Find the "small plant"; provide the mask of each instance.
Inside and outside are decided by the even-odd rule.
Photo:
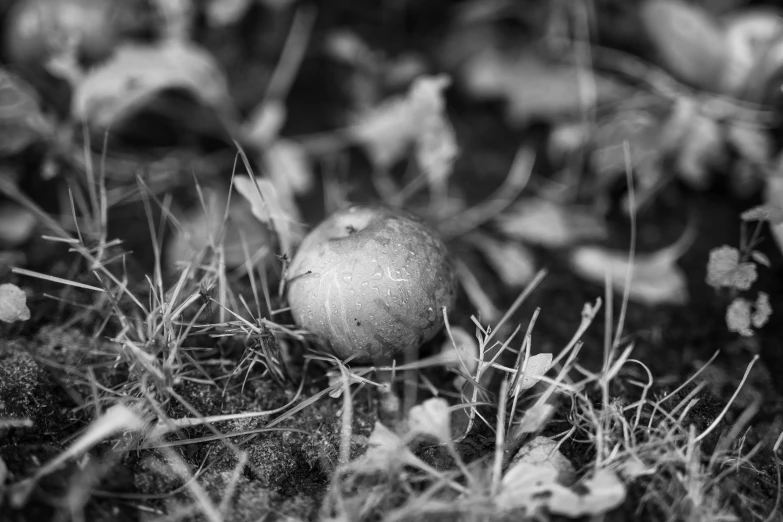
[[[729,330],[745,337],[754,336],[754,330],[762,327],[767,323],[772,312],[768,293],[759,291],[754,302],[737,294],[749,290],[758,277],[757,270],[758,265],[769,267],[770,263],[767,257],[755,248],[760,242],[761,225],[765,221],[773,222],[781,212],[764,205],[746,211],[741,216],[743,221],[740,248],[725,245],[711,250],[707,268],[706,283],[718,290],[724,288],[728,289],[733,299],[726,311],[726,322]],[[747,222],[758,222],[751,236],[747,240]]]

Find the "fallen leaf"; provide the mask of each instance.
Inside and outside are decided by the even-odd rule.
[[[471,95],[480,99],[503,98],[507,103],[507,117],[511,122],[522,125],[538,118],[548,121],[577,115],[592,108],[596,102],[600,103],[621,98],[627,89],[609,78],[567,63],[559,63],[530,51],[503,51],[490,39],[486,42],[478,41],[473,43],[474,51],[462,64],[459,75],[460,81]]]
[[[662,66],[679,79],[697,87],[714,91],[721,79],[727,52],[727,42],[722,30],[717,21],[711,14],[698,6],[678,0],[647,0],[641,3],[640,19]]]
[[[554,406],[547,403],[541,403],[528,408],[519,422],[514,433],[515,438],[527,433],[535,433],[539,431],[544,427],[554,411]]]
[[[234,185],[236,189],[251,205],[253,215],[261,222],[273,227],[278,237],[282,253],[289,253],[292,249],[302,238],[303,230],[297,218],[298,214],[294,200],[280,197],[272,182],[268,179],[257,177],[254,182],[249,176],[239,175],[234,177]]]
[[[13,284],[9,283],[0,285],[0,320],[10,323],[18,321],[25,321],[29,320],[31,316],[30,311],[26,304],[26,294],[20,288]]]
[[[287,194],[289,199],[296,195],[301,195],[310,192],[315,184],[315,176],[313,172],[307,155],[302,146],[290,140],[278,139],[264,150],[264,157],[270,178],[279,194]]]
[[[525,368],[519,370],[515,378],[520,379],[509,391],[510,396],[533,387],[549,369],[553,359],[552,353],[542,353],[530,357],[527,362]]]
[[[350,130],[351,134],[355,140],[363,145],[373,164],[382,169],[387,169],[404,157],[412,146],[417,145],[418,154],[417,159],[423,172],[431,171],[429,175],[438,178],[449,174],[453,158],[456,154],[456,146],[453,142],[453,133],[444,113],[445,104],[443,93],[450,83],[450,79],[444,75],[418,77],[412,84],[407,94],[386,100],[378,106],[356,116]],[[435,144],[435,149],[431,152],[425,151],[424,147]]]
[[[431,398],[418,405],[411,408],[408,414],[408,428],[412,434],[428,435],[442,442],[447,443],[451,443],[451,417],[448,403],[443,398]]]
[[[447,338],[443,343],[440,353],[440,358],[444,366],[452,366],[457,368],[472,376],[475,374],[479,364],[479,350],[477,338],[461,327],[455,326],[450,328],[451,336],[453,340]]]
[[[565,485],[569,485],[575,480],[576,472],[573,465],[558,449],[558,443],[548,437],[542,436],[537,436],[523,445],[517,452],[512,459],[507,472],[516,465],[522,463],[539,467],[549,467],[557,473],[557,481]]]
[[[382,424],[376,421],[374,428],[369,438],[367,448],[364,454],[348,464],[349,469],[358,472],[367,474],[380,473],[388,474],[390,470],[397,469],[405,465],[417,466],[423,462],[411,452],[400,437]]]
[[[707,267],[707,284],[717,289],[722,287],[735,288],[739,290],[747,290],[757,278],[756,265],[750,262],[744,262],[740,263],[740,252],[735,248],[728,245],[725,245],[711,250]]]
[[[176,40],[167,40],[154,44],[143,44],[129,43],[119,47],[108,61],[89,72],[77,86],[73,94],[71,109],[73,117],[80,121],[85,121],[100,128],[115,126],[139,110],[164,91],[175,90],[184,90],[202,104],[215,110],[225,123],[234,121],[235,116],[225,75],[213,57],[205,50],[189,42]]]
[[[587,280],[603,285],[608,272],[610,283],[615,291],[622,293],[624,291],[629,268],[631,272],[629,295],[630,300],[650,305],[665,304],[684,305],[688,300],[687,280],[683,271],[677,266],[676,261],[691,244],[694,232],[690,229],[674,244],[656,252],[644,254],[636,254],[632,267],[629,262],[629,257],[627,253],[612,251],[600,247],[592,246],[579,247],[570,253],[570,262],[576,273]]]
[[[600,218],[580,207],[566,207],[541,198],[528,198],[518,202],[495,220],[500,231],[509,237],[531,243],[553,248],[569,246],[577,242],[590,239],[594,240],[606,238],[607,233],[605,223]]]
[[[518,242],[496,240],[486,235],[479,234],[468,235],[468,240],[473,243],[505,285],[514,288],[522,287],[532,280],[536,273],[535,258],[533,252]]]
[[[615,472],[603,468],[596,471],[593,476],[581,483],[586,492],[582,493],[576,493],[572,490],[561,488],[555,488],[548,506],[551,513],[558,515],[562,515],[572,518],[601,515],[621,505],[626,497],[626,488]]]
[[[255,107],[246,120],[242,123],[241,132],[245,139],[257,146],[263,146],[273,143],[278,137],[280,131],[285,123],[287,115],[287,110],[285,104],[279,100],[274,99],[272,100],[266,100]]]

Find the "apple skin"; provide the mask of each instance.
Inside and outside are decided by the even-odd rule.
[[[288,270],[288,300],[295,323],[317,336],[338,356],[344,359],[353,356],[356,362],[381,361],[412,350],[433,337],[444,326],[443,307],[452,310],[456,299],[456,281],[455,272],[446,246],[436,233],[415,215],[382,206],[353,206],[334,213],[315,228],[305,237]]]

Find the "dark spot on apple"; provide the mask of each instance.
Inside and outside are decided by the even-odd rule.
[[[361,326],[361,321],[357,321],[357,326]]]
[[[348,235],[350,235],[356,232],[357,232],[357,228],[351,225],[347,225],[349,226],[346,226],[346,231]]]

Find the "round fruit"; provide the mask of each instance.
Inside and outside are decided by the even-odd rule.
[[[30,65],[42,65],[50,58],[57,47],[72,39],[76,41],[79,55],[88,61],[94,61],[106,57],[112,50],[117,42],[119,32],[115,25],[118,2],[110,0],[20,0],[10,9],[5,22],[4,49],[6,59],[12,63]]]
[[[443,326],[442,307],[452,310],[457,293],[455,274],[445,243],[420,218],[408,213],[380,206],[355,206],[334,213],[305,237],[289,268],[288,300],[296,323],[317,335],[337,355],[344,358],[354,355],[357,362],[379,360],[412,350],[433,337]]]

